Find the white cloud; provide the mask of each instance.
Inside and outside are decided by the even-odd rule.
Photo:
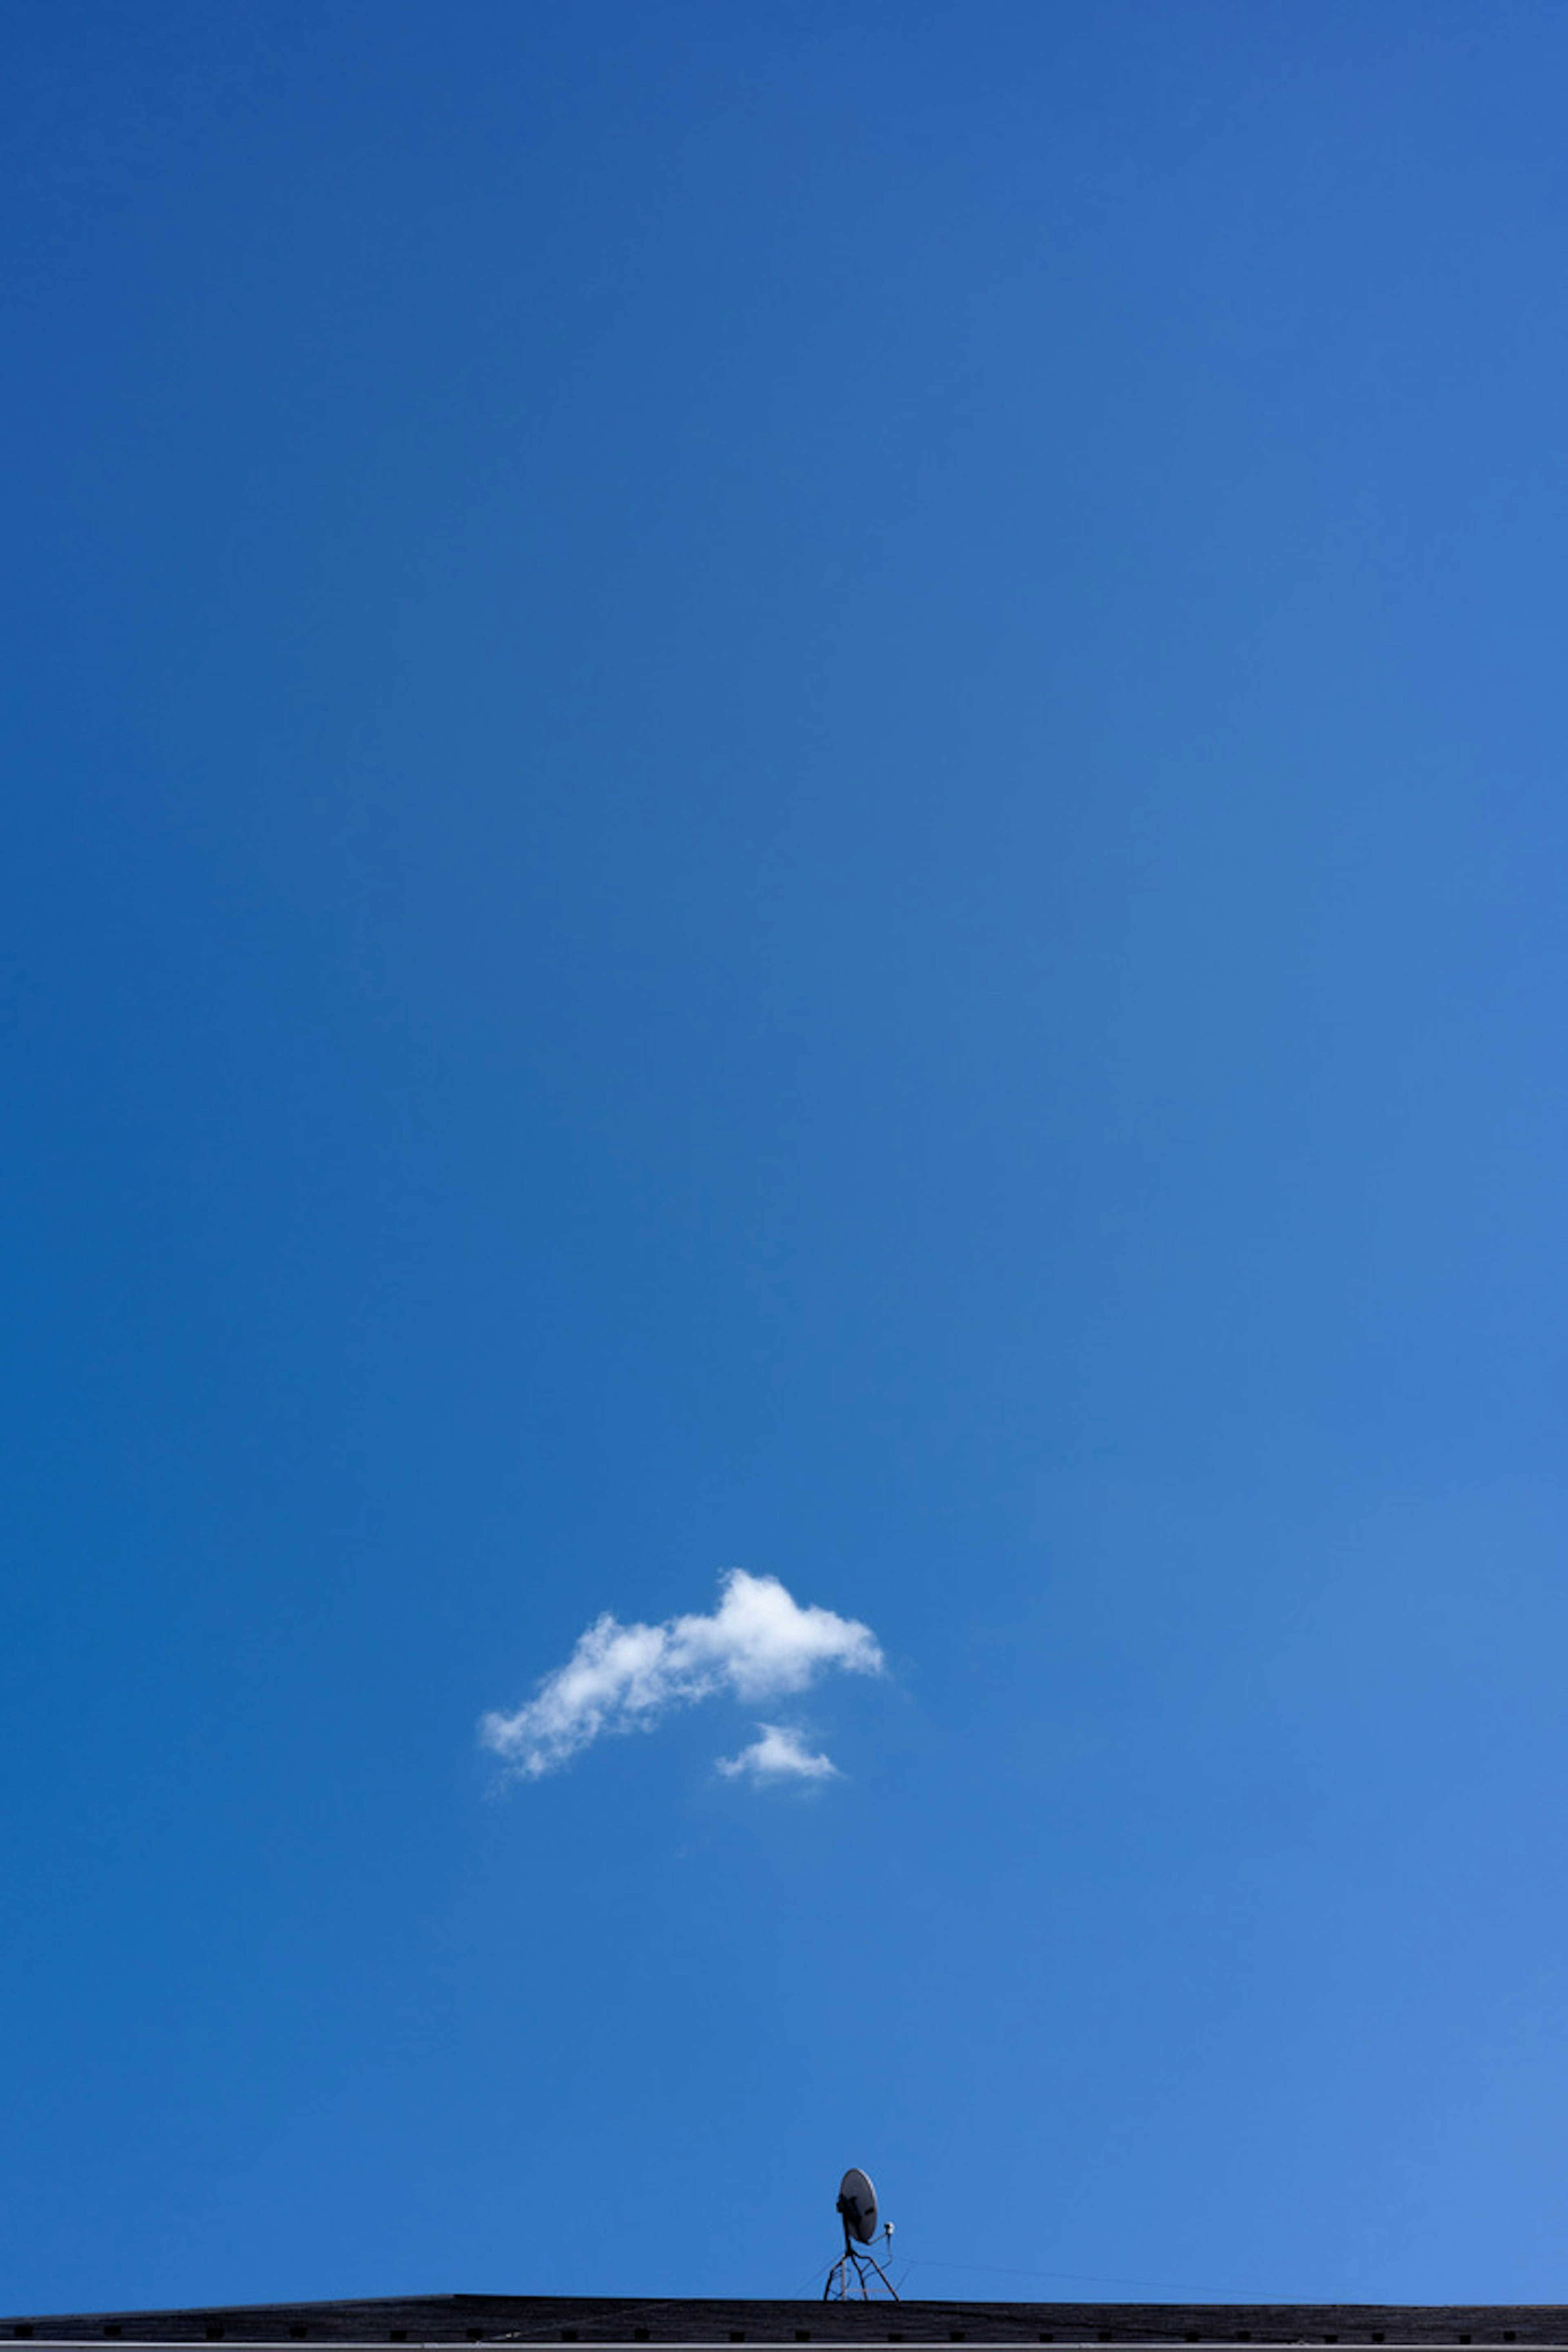
[[[717,1771],[729,1778],[744,1777],[760,1785],[792,1780],[818,1781],[843,1777],[826,1754],[812,1754],[804,1747],[799,1734],[791,1728],[764,1723],[758,1726],[762,1737],[732,1758],[717,1759]]]
[[[869,1627],[817,1606],[800,1606],[778,1580],[735,1569],[721,1580],[719,1605],[710,1615],[683,1615],[657,1625],[624,1624],[604,1614],[582,1635],[567,1663],[543,1680],[535,1697],[514,1713],[489,1712],[479,1723],[480,1742],[503,1759],[510,1777],[537,1778],[561,1768],[603,1734],[650,1728],[670,1711],[725,1692],[747,1702],[805,1689],[819,1673],[834,1669],[874,1675],[883,1671],[883,1654]]]

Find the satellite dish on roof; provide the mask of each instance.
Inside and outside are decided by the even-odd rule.
[[[878,2231],[878,2206],[875,2189],[868,2175],[858,2168],[850,2168],[841,2180],[836,2206],[844,2231],[844,2252],[829,2271],[823,2299],[847,2299],[854,2291],[850,2284],[851,2272],[861,2300],[870,2300],[872,2277],[893,2300],[900,2300],[896,2289],[874,2254],[858,2249],[869,2247]],[[881,2233],[884,2242],[891,2242],[892,2226],[884,2222]]]
[[[851,2168],[844,2174],[839,2189],[837,2209],[843,2218],[847,2233],[862,2243],[869,2243],[875,2235],[878,2211],[875,2189],[868,2175],[858,2168]]]

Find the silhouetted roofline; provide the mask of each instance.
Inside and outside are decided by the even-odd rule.
[[[728,2344],[840,2347],[876,2345],[1056,2346],[1063,2352],[1100,2352],[1100,2347],[1197,2346],[1385,2347],[1387,2352],[1427,2352],[1427,2347],[1568,2347],[1568,2305],[1181,2305],[954,2302],[499,2296],[457,2294],[0,2318],[0,2342],[29,2341],[38,2348],[116,2341],[146,2347],[224,2342],[289,2352],[300,2343],[344,2347],[484,2345],[703,2347]]]

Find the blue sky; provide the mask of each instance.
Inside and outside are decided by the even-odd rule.
[[[0,24],[6,443],[4,589],[5,1933],[0,1941],[0,2307],[16,2310],[414,2290],[789,2293],[832,2257],[838,2172],[872,2171],[915,2292],[1554,2299],[1563,2294],[1565,1638],[1565,489],[1568,17],[1556,6],[1155,5],[111,5],[15,0]],[[731,1771],[768,1726],[834,1772]]]

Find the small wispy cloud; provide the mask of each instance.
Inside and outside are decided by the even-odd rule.
[[[732,1758],[718,1759],[716,1770],[727,1778],[750,1780],[753,1784],[763,1785],[792,1781],[817,1782],[843,1777],[838,1769],[826,1754],[813,1754],[805,1748],[799,1734],[791,1728],[764,1723],[757,1726],[762,1737]]]
[[[489,1712],[480,1719],[480,1742],[503,1759],[508,1778],[537,1779],[560,1769],[602,1735],[651,1728],[669,1713],[722,1693],[750,1702],[804,1690],[820,1675],[832,1669],[873,1675],[883,1671],[883,1654],[869,1627],[816,1605],[801,1606],[777,1579],[734,1569],[721,1580],[719,1602],[712,1613],[679,1616],[658,1624],[625,1624],[605,1613],[580,1637],[568,1662],[542,1681],[535,1696],[513,1713]],[[801,1776],[800,1766],[773,1763],[760,1777]],[[788,1746],[795,1735],[763,1726],[760,1749],[773,1738]],[[731,1761],[737,1772],[752,1772],[745,1752]],[[831,1766],[826,1759],[806,1759],[807,1767]]]

